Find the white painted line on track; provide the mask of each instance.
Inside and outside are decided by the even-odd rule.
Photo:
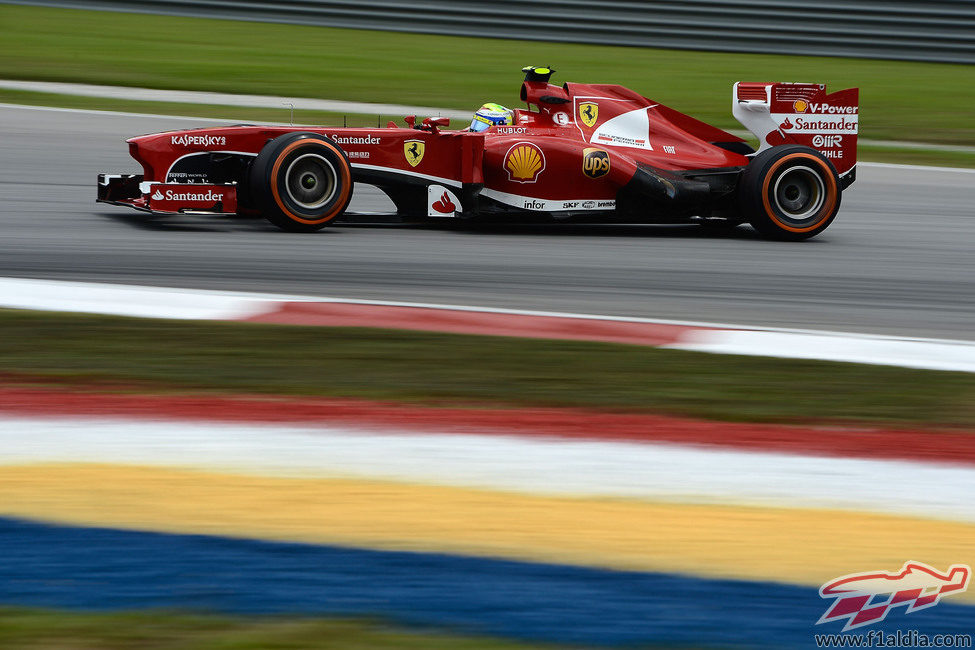
[[[67,108],[60,107],[25,105],[6,103],[0,103],[0,109],[23,109],[28,110],[95,115],[127,117],[176,120],[184,120],[202,122],[209,122],[232,125],[241,121],[239,120],[175,115],[159,114],[89,109]],[[287,123],[265,122],[260,123],[266,125],[290,125]]]
[[[810,330],[777,328],[644,318],[437,304],[293,295],[217,291],[13,278],[0,278],[0,307],[158,318],[220,320],[241,320],[273,312],[286,302],[303,302],[405,307],[422,309],[554,318],[671,325],[687,329],[678,341],[665,347],[690,351],[876,364],[946,371],[975,372],[975,341],[903,337]]]
[[[0,415],[0,464],[11,465],[52,462],[145,465],[284,477],[373,479],[548,495],[629,498],[670,502],[841,509],[975,522],[975,467],[902,461],[823,457],[662,444],[526,438],[515,435],[429,434],[418,432],[371,432],[342,427],[265,426],[168,421],[15,417]]]
[[[660,347],[701,352],[818,360],[887,365],[911,368],[945,371],[975,372],[975,342],[897,339],[890,337],[858,337],[821,333],[785,332],[734,330],[694,330],[687,333],[680,342]]]
[[[150,318],[191,319],[222,319],[233,320],[247,318],[267,311],[268,302],[293,300],[293,297],[232,292],[207,291],[126,285],[0,278],[0,307],[37,310],[91,313]]]
[[[133,101],[143,101],[279,109],[287,110],[288,105],[293,105],[296,110],[310,110],[336,112],[379,114],[391,116],[403,116],[411,114],[430,116],[441,116],[469,120],[476,107],[472,107],[470,111],[423,106],[360,102],[299,97],[253,95],[195,91],[171,90],[133,87],[19,80],[0,80],[0,88],[11,90]]]
[[[863,166],[886,169],[912,171],[926,171],[968,173],[975,173],[975,168],[967,168],[917,165],[873,162],[857,162],[858,166]]]

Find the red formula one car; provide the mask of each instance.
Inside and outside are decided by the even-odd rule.
[[[143,175],[99,174],[97,200],[155,213],[260,214],[286,231],[315,231],[341,217],[350,203],[355,182],[374,185],[387,194],[403,217],[536,219],[540,217],[595,222],[737,224],[747,222],[767,237],[794,240],[809,238],[825,229],[837,215],[842,191],[855,180],[858,121],[858,89],[826,94],[824,85],[803,83],[735,83],[732,112],[762,143],[757,153],[740,138],[683,114],[618,85],[566,83],[560,86],[549,83],[552,69],[528,67],[520,94],[529,109],[512,111],[509,123],[480,130],[447,130],[447,118],[405,119],[406,127],[369,128],[242,126],[197,129],[140,136],[128,140],[131,155],[143,166]]]

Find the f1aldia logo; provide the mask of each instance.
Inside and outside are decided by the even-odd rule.
[[[595,148],[587,148],[583,150],[583,172],[587,177],[595,179],[604,176],[610,171],[611,165],[609,155],[606,151]]]
[[[943,572],[921,562],[908,561],[898,572],[874,571],[844,575],[829,581],[821,586],[819,593],[823,599],[836,599],[815,624],[846,620],[842,632],[883,621],[892,608],[905,605],[907,614],[937,605],[944,596],[961,594],[967,590],[972,570],[968,565],[954,564]]]

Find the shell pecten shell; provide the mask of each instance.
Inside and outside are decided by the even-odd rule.
[[[536,145],[529,143],[518,143],[509,150],[505,157],[504,166],[508,172],[510,180],[523,183],[534,182],[545,166],[544,154]]]

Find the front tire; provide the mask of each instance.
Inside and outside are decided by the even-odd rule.
[[[344,212],[351,200],[353,187],[350,164],[344,152],[329,138],[313,133],[298,132],[280,136],[267,143],[256,158],[250,172],[249,183],[253,200],[267,220],[284,230],[294,232],[312,232],[322,228]]]
[[[834,219],[840,207],[841,193],[837,174],[832,164],[820,152],[808,147],[797,145],[783,145],[770,148],[754,157],[744,171],[739,186],[739,202],[742,214],[756,230],[764,236],[780,240],[797,241],[810,238],[825,230]]]

